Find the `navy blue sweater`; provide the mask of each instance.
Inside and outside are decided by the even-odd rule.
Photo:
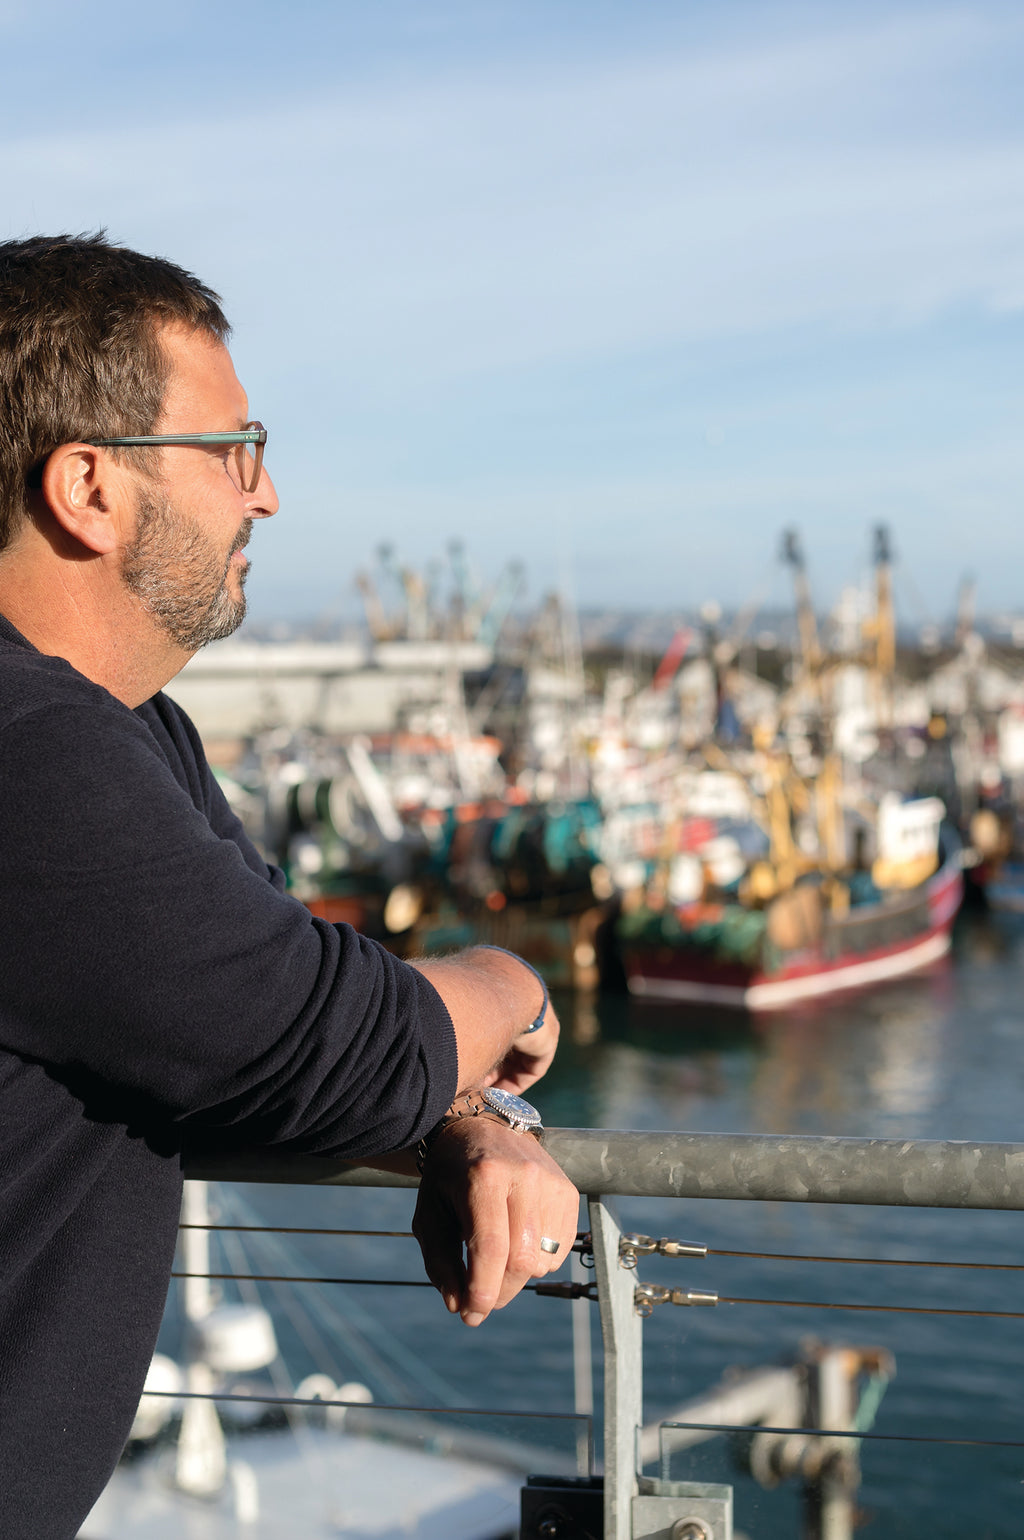
[[[0,616],[0,1535],[5,1540],[70,1540],[107,1479],[127,1435],[158,1330],[175,1241],[183,1148],[270,1145],[353,1158],[409,1146],[437,1122],[456,1092],[455,1034],[440,996],[420,975],[347,927],[320,922],[283,891],[281,874],[267,867],[222,797],[188,717],[163,694],[132,711],[59,659],[43,656]]]

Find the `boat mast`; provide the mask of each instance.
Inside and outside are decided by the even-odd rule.
[[[889,528],[879,524],[874,530],[873,551],[875,570],[876,609],[872,630],[874,645],[872,662],[875,674],[879,705],[879,719],[885,725],[891,725],[893,702],[892,698],[896,656],[895,622],[892,589],[892,570],[893,552]]]
[[[816,682],[821,668],[822,656],[815,615],[810,593],[803,551],[798,531],[793,527],[783,530],[781,558],[792,570],[795,596],[801,661],[804,674],[809,681]]]

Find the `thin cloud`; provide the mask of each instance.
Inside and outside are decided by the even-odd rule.
[[[358,97],[111,133],[31,136],[0,151],[6,207],[66,225],[105,222],[132,238],[199,255],[245,311],[293,279],[303,320],[317,313],[314,347],[333,341],[390,372],[400,357],[436,374],[513,366],[702,337],[792,326],[917,324],[956,304],[1015,310],[1024,300],[1024,135],[957,146],[922,138],[910,111],[899,135],[872,133],[862,82],[870,80],[869,104],[903,90],[915,98],[918,117],[1006,36],[963,12],[866,26],[734,56],[730,51],[596,66],[568,82],[536,72],[515,80],[480,81],[474,72],[394,95],[383,85]],[[253,174],[230,177],[214,168],[237,163],[240,144]]]
[[[0,175],[9,233],[107,226],[114,237],[181,260],[223,291],[236,326],[240,369],[261,414],[276,423],[272,466],[299,517],[262,530],[252,598],[337,580],[308,575],[308,536],[315,534],[319,569],[347,570],[389,533],[410,544],[490,526],[486,541],[541,550],[556,518],[571,521],[595,595],[691,583],[733,599],[749,589],[781,518],[820,518],[834,565],[860,546],[860,524],[889,506],[931,533],[932,563],[959,564],[952,537],[965,509],[1001,560],[1007,588],[1024,546],[1012,528],[1022,470],[1008,410],[987,434],[974,422],[955,431],[966,384],[944,331],[972,329],[983,358],[993,315],[1013,328],[1024,305],[1024,120],[1018,91],[1024,19],[1014,8],[754,7],[742,43],[726,31],[723,8],[694,5],[692,36],[682,35],[677,6],[636,10],[628,45],[590,20],[592,7],[569,5],[587,45],[547,58],[536,7],[508,10],[535,19],[506,51],[491,40],[458,53],[457,5],[439,17],[452,53],[417,71],[411,52],[392,68],[385,49],[347,56],[334,85],[328,62],[260,52],[257,6],[243,61],[220,92],[201,91],[180,60],[148,45],[145,16],[134,39],[132,94],[116,122],[88,129],[78,96],[60,92],[44,122],[13,76],[7,106],[19,129],[0,144]],[[932,435],[920,431],[921,394],[899,363],[908,338],[933,337]],[[792,389],[782,378],[797,338],[811,355]],[[739,431],[778,431],[776,454],[755,452]],[[1008,402],[1020,393],[1002,356],[990,371]],[[618,555],[624,523],[637,553],[635,573]],[[855,344],[858,399],[851,427],[850,353]],[[22,8],[19,47],[32,31]],[[864,385],[874,371],[889,393]],[[297,6],[306,27],[318,8]]]

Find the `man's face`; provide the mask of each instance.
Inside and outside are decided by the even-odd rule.
[[[241,489],[233,450],[218,446],[174,446],[163,449],[160,480],[141,480],[137,496],[135,533],[122,556],[121,579],[168,637],[189,654],[237,629],[247,612],[244,590],[249,564],[242,551],[249,539],[254,519],[273,515],[279,504],[266,472],[253,494]],[[171,433],[230,431],[248,421],[248,405],[225,346],[207,335],[168,325],[160,337],[172,363],[162,413],[154,432]]]

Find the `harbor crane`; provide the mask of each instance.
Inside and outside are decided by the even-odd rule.
[[[815,679],[821,670],[822,654],[817,627],[817,623],[811,598],[802,546],[798,531],[791,527],[783,531],[781,555],[782,561],[792,569],[797,611],[797,617],[801,658],[804,671],[809,678]]]

